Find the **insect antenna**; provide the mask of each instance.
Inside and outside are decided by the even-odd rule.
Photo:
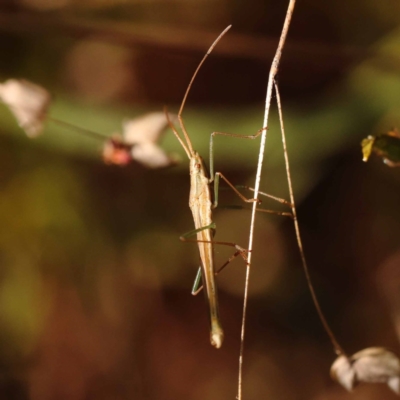
[[[167,107],[164,107],[164,112],[166,116],[167,121],[169,126],[180,143],[188,156],[189,160],[190,159],[192,154],[191,151],[193,152],[193,150],[190,146],[190,150],[180,136],[179,133],[175,127],[171,120],[168,112]],[[190,143],[190,142],[191,141],[187,142]]]
[[[210,47],[197,67],[191,79],[187,88],[180,107],[178,115],[178,119],[187,144],[187,148],[188,148],[191,154],[195,154],[190,139],[183,122],[182,115],[183,110],[190,90],[195,79],[201,67],[208,56],[220,40],[231,27],[231,25],[227,26],[223,31],[217,38]],[[182,143],[181,139],[178,140]]]

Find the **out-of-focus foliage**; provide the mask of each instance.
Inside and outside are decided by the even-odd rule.
[[[189,176],[185,155],[170,131],[160,144],[168,152],[181,153],[183,164],[163,171],[150,171],[135,163],[125,168],[103,165],[99,156],[103,145],[48,122],[41,137],[29,141],[6,108],[0,105],[0,333],[1,397],[21,399],[176,399],[231,398],[235,397],[244,269],[239,258],[219,277],[221,315],[226,334],[224,346],[218,352],[209,345],[205,299],[190,297],[190,287],[199,263],[196,246],[179,242],[179,235],[193,229],[188,203]],[[297,4],[279,75],[291,167],[305,248],[316,289],[334,331],[349,353],[376,344],[397,350],[400,325],[399,171],[385,167],[377,157],[363,164],[359,144],[362,138],[400,126],[399,1],[325,2],[310,0]],[[12,78],[25,78],[45,86],[54,97],[49,113],[55,118],[107,135],[119,130],[122,120],[151,111],[176,111],[196,65],[218,33],[231,22],[234,26],[209,57],[192,88],[183,117],[195,148],[208,160],[209,134],[214,131],[251,134],[261,128],[267,75],[288,4],[263,0],[239,1],[63,1],[15,0],[0,6],[0,82]],[[315,314],[301,270],[291,221],[275,216],[260,215],[256,225],[245,355],[244,398],[336,400],[349,399],[378,400],[396,397],[383,386],[361,385],[350,395],[329,379],[329,368],[335,356]],[[252,185],[259,142],[220,137],[215,140],[215,167],[235,183]],[[288,197],[277,117],[273,108],[269,125],[262,190],[281,197]],[[216,209],[217,239],[247,245],[249,211]],[[221,191],[220,205],[240,202],[229,190]],[[216,248],[217,264],[222,264],[231,254],[230,249]],[[279,208],[266,200],[265,207]]]
[[[367,161],[370,156],[372,152],[374,152],[383,158],[384,163],[389,166],[395,167],[400,165],[400,135],[398,131],[394,130],[383,134],[379,134],[375,136],[370,135],[366,138],[362,140],[361,144],[363,155],[363,161]]]

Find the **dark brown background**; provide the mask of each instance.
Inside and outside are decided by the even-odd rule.
[[[190,297],[190,289],[199,260],[196,245],[180,243],[179,235],[194,228],[188,205],[188,164],[177,140],[168,132],[163,143],[165,148],[182,156],[181,166],[161,171],[150,171],[137,164],[122,168],[102,165],[100,154],[101,144],[48,124],[42,137],[29,141],[3,105],[0,110],[0,397],[6,399],[234,399],[236,392],[244,275],[243,261],[237,259],[219,279],[221,316],[227,337],[221,350],[212,349],[208,340],[208,323],[203,296]],[[293,177],[304,244],[314,283],[327,317],[344,348],[350,353],[378,344],[399,351],[400,283],[400,170],[388,168],[375,156],[365,165],[361,160],[360,139],[400,125],[400,58],[399,3],[368,1],[324,2],[310,0],[297,3],[279,75]],[[3,2],[0,7],[0,78],[24,77],[45,86],[56,96],[50,115],[108,135],[120,129],[121,119],[168,107],[176,112],[191,75],[209,45],[228,23],[234,25],[207,61],[193,87],[183,116],[195,146],[208,162],[208,135],[214,130],[251,134],[261,127],[268,72],[286,12],[287,2],[258,0],[124,1],[23,0]],[[302,272],[291,221],[278,217],[261,215],[257,217],[245,346],[243,393],[246,400],[265,398],[277,400],[395,399],[386,386],[361,385],[351,396],[329,378],[329,369],[335,355],[315,313]],[[238,142],[230,138],[217,138],[215,166],[237,184],[253,184],[258,142]],[[288,197],[276,110],[273,106],[268,135],[262,189],[283,197]],[[219,209],[215,212],[217,238],[247,246],[250,211]],[[228,190],[221,194],[221,204],[240,204]],[[231,253],[227,249],[216,249],[217,264],[222,264]]]

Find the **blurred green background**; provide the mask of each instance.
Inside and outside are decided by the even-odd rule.
[[[103,144],[48,123],[42,137],[29,141],[4,105],[0,109],[0,398],[9,399],[233,399],[236,395],[239,342],[245,268],[239,258],[218,279],[225,344],[217,351],[209,345],[208,320],[203,296],[191,297],[190,291],[199,261],[197,246],[179,242],[179,235],[194,228],[188,203],[188,160],[170,131],[162,142],[165,149],[182,155],[180,166],[152,172],[135,163],[125,168],[103,165],[100,154]],[[364,137],[400,126],[400,4],[397,0],[329,2],[310,0],[297,3],[279,74],[290,160],[305,250],[318,295],[334,331],[349,354],[375,344],[399,350],[400,319],[400,169],[389,169],[376,157],[363,164],[359,143]],[[265,90],[269,69],[286,12],[287,2],[259,0],[236,1],[220,0],[8,0],[0,4],[0,79],[24,78],[43,85],[55,95],[50,116],[108,135],[120,130],[122,119],[167,107],[176,112],[195,67],[219,32],[230,23],[234,25],[208,59],[195,82],[183,116],[195,147],[208,162],[208,137],[213,130],[251,135],[262,127]],[[277,400],[391,399],[396,397],[383,385],[363,385],[350,394],[329,379],[329,368],[335,356],[313,308],[301,268],[292,222],[280,216],[257,216],[245,348],[243,394],[246,400],[262,398]],[[220,137],[215,140],[215,166],[236,184],[253,185],[259,142]],[[276,106],[272,107],[261,189],[288,198]],[[216,209],[217,239],[247,245],[250,211]],[[241,204],[231,191],[222,191],[220,204]],[[222,264],[232,252],[228,249],[216,248],[217,265]],[[265,207],[280,208],[265,201]]]

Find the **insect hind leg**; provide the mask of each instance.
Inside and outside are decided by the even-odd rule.
[[[216,276],[232,262],[236,257],[240,255],[243,259],[247,266],[247,258],[248,250],[241,247],[237,245],[234,246],[238,249],[217,271],[215,271],[214,275]],[[204,285],[200,285],[201,278],[202,276],[202,271],[200,266],[199,268],[193,285],[191,295],[195,296],[202,291]]]

